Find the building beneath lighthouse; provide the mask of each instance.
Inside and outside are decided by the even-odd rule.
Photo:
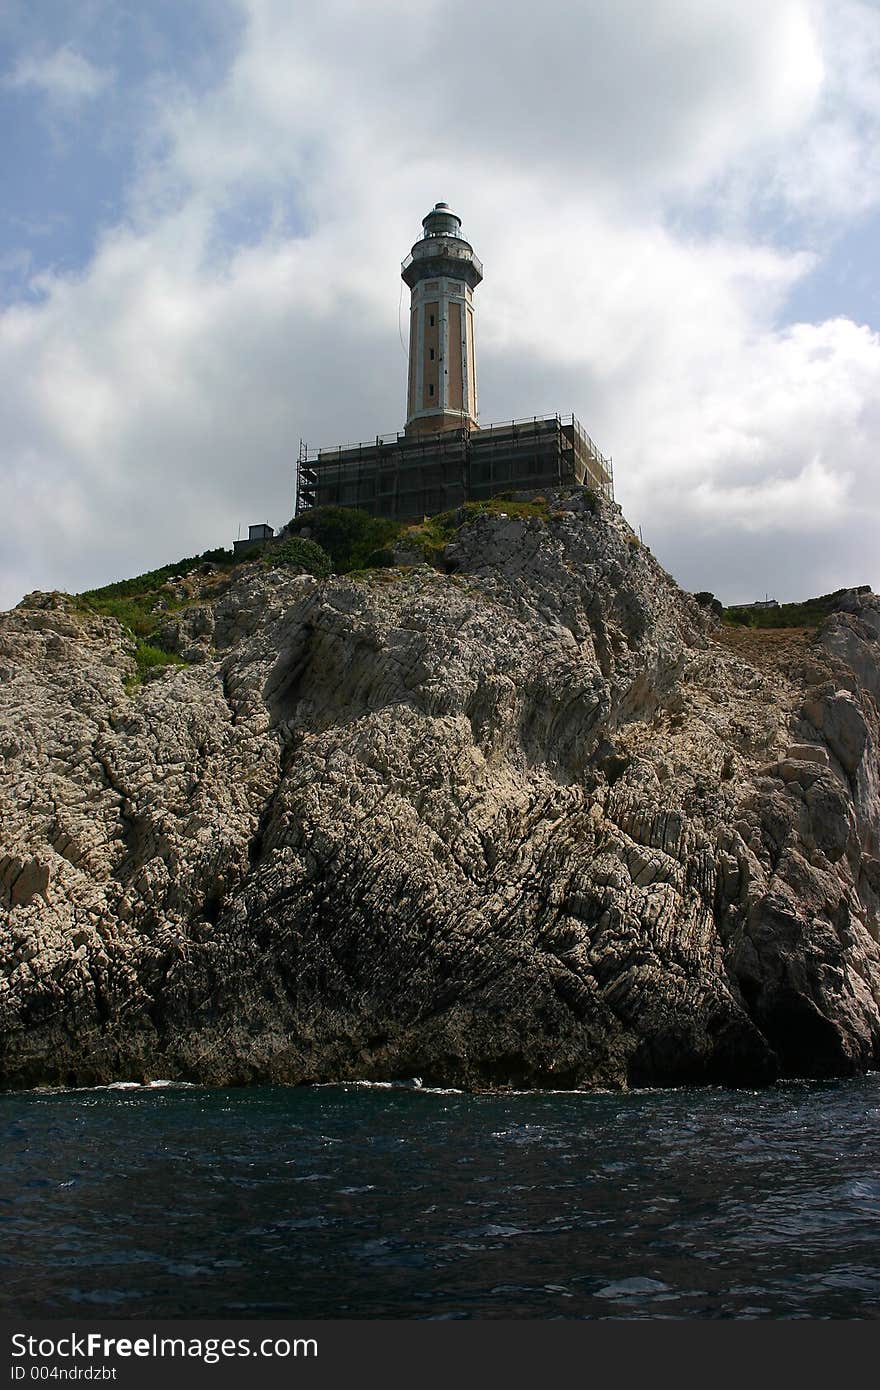
[[[483,277],[483,266],[461,231],[461,220],[445,202],[438,202],[422,220],[422,233],[401,265],[402,278],[411,291],[406,423],[403,431],[363,443],[311,450],[301,444],[297,470],[296,515],[324,505],[356,507],[375,515],[415,521],[477,499],[583,483],[608,498],[613,498],[613,468],[572,415],[527,418],[480,427],[478,418],[474,294]]]

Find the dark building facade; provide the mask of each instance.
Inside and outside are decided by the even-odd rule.
[[[574,416],[556,416],[495,424],[479,429],[462,428],[410,435],[402,433],[372,442],[310,452],[303,446],[298,465],[296,515],[314,507],[333,505],[359,508],[371,514],[412,521],[462,505],[465,501],[484,500],[508,491],[535,491],[570,484],[584,484],[610,500],[613,496],[612,462],[603,457]]]

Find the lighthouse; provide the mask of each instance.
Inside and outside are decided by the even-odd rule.
[[[483,278],[481,262],[461,233],[461,220],[445,202],[438,202],[422,220],[423,233],[402,265],[402,278],[411,291],[407,417],[404,433],[411,435],[455,429],[478,429],[475,365],[473,293]]]
[[[423,233],[401,266],[402,279],[411,291],[406,429],[364,442],[311,450],[301,441],[297,470],[296,517],[322,507],[358,508],[376,516],[411,522],[453,510],[470,501],[485,501],[519,492],[545,495],[549,488],[584,486],[613,501],[613,475],[610,458],[606,460],[573,415],[533,416],[478,426],[473,295],[483,278],[483,266],[461,233],[461,220],[445,202],[438,202],[422,220]]]

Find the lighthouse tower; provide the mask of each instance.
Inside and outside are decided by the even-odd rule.
[[[482,279],[482,265],[468,242],[461,235],[461,220],[445,202],[438,202],[422,221],[423,235],[402,265],[402,278],[411,290],[408,395],[406,435],[462,428],[478,429],[474,345],[473,292]]]

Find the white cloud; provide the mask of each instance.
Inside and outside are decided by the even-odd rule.
[[[112,81],[112,73],[96,66],[70,46],[62,46],[50,54],[21,56],[13,69],[3,80],[3,85],[14,90],[35,90],[40,92],[54,105],[70,108],[91,100],[101,94]]]
[[[880,67],[880,13],[875,0],[815,0],[810,11],[824,57],[825,79],[817,96],[815,118],[802,126],[788,148],[779,151],[768,186],[792,212],[836,223],[877,206],[880,201],[880,89],[877,78]]]
[[[705,5],[704,0],[671,0],[647,6],[640,0],[572,6],[568,0],[545,0],[541,7],[502,0],[436,0],[417,6],[347,0],[298,7],[294,17],[286,0],[248,0],[248,36],[224,87],[206,107],[178,105],[165,115],[177,166],[202,188],[249,178],[283,180],[296,174],[318,179],[309,201],[320,206],[324,155],[369,165],[452,158],[465,178],[487,171],[515,173],[538,162],[541,176],[564,182],[590,175],[606,194],[693,186],[725,170],[731,161],[747,151],[772,147],[802,125],[819,100],[825,74],[815,25],[803,0],[738,0]]]

